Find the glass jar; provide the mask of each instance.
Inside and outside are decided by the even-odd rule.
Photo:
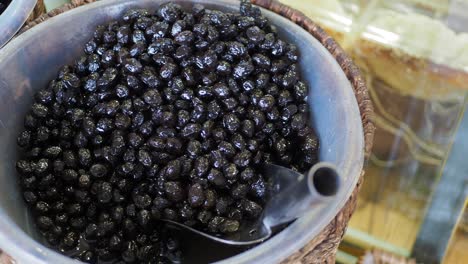
[[[317,22],[350,53],[364,74],[374,106],[376,130],[373,152],[369,158],[364,184],[360,194],[357,209],[350,223],[350,229],[345,239],[367,246],[372,244],[405,256],[411,255],[432,196],[437,186],[465,108],[466,91],[468,87],[468,36],[465,32],[468,18],[463,11],[468,9],[466,1],[433,0],[429,1],[411,0],[384,1],[380,0],[330,0],[326,1],[316,0],[297,1],[291,0],[280,1],[300,10]]]

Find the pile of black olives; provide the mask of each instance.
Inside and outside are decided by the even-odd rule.
[[[181,256],[178,245],[158,219],[169,219],[214,234],[235,233],[243,221],[259,217],[268,194],[266,180],[258,171],[258,165],[266,162],[288,166],[300,171],[310,168],[316,161],[318,144],[316,136],[308,123],[307,86],[300,80],[297,47],[278,38],[276,29],[257,8],[243,0],[239,14],[229,14],[195,4],[190,12],[184,12],[178,4],[164,3],[153,13],[143,9],[130,10],[124,14],[121,20],[97,27],[92,38],[85,46],[83,55],[72,65],[63,67],[49,86],[39,90],[24,122],[25,128],[18,137],[18,144],[24,151],[17,163],[24,199],[32,210],[38,228],[50,246],[86,262],[96,263],[113,260],[117,263],[168,263]]]

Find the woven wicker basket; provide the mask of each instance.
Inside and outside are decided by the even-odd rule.
[[[38,0],[34,9],[26,21],[26,23],[28,23],[34,20],[38,17],[45,13],[46,12],[45,3],[44,5],[44,0]]]
[[[375,249],[367,251],[364,255],[360,257],[358,264],[416,264],[416,261],[413,259],[408,259],[404,257],[399,256],[380,250]]]
[[[368,157],[372,147],[374,133],[373,114],[373,107],[369,97],[367,88],[359,70],[332,37],[326,34],[324,30],[302,13],[274,0],[252,0],[253,3],[277,13],[289,19],[305,29],[312,35],[332,54],[343,70],[353,87],[354,91],[360,110],[365,139],[365,155]],[[283,263],[335,263],[335,255],[339,244],[343,236],[350,218],[356,207],[357,195],[361,186],[362,182],[363,171],[360,179],[352,195],[344,207],[322,232],[299,251],[289,257]],[[71,3],[46,13],[33,13],[34,20],[29,21],[22,29],[19,34],[40,23],[51,17],[55,16],[79,6],[93,2],[96,0],[72,0]],[[38,0],[38,6],[43,6],[43,0]]]

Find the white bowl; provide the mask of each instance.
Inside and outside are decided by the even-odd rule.
[[[6,44],[20,29],[29,16],[33,10],[36,4],[37,0],[13,0],[4,12],[0,16],[0,48]]]
[[[0,51],[0,145],[4,149],[0,153],[0,247],[22,263],[74,263],[71,259],[49,249],[32,238],[35,237],[34,227],[19,192],[15,169],[16,149],[16,136],[23,125],[23,118],[32,100],[32,95],[35,90],[47,85],[48,81],[55,77],[60,66],[71,63],[82,54],[83,46],[90,38],[96,26],[119,18],[125,10],[136,7],[142,7],[154,10],[163,0],[103,0],[77,8],[55,17],[34,27],[12,41]],[[364,141],[362,125],[357,102],[350,83],[334,58],[316,39],[303,29],[292,22],[270,11],[263,10],[264,14],[277,26],[280,35],[285,39],[297,45],[302,55],[300,63],[303,78],[310,87],[309,99],[314,126],[320,141],[320,160],[334,163],[343,177],[342,189],[334,203],[326,207],[318,207],[269,240],[251,249],[222,261],[219,263],[277,263],[298,251],[317,235],[337,214],[343,207],[353,191],[360,176],[363,164]],[[239,2],[228,0],[176,0],[187,8],[194,2],[202,3],[211,8],[238,13]]]

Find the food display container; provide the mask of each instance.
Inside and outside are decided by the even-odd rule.
[[[119,18],[125,10],[137,7],[153,10],[164,1],[156,0],[103,0],[73,9],[35,26],[17,37],[0,51],[0,140],[3,150],[0,154],[0,247],[20,263],[74,263],[76,262],[48,248],[42,244],[20,193],[14,165],[17,155],[16,136],[22,127],[22,118],[26,112],[35,90],[45,86],[56,74],[60,66],[72,63],[83,51],[82,47],[91,37],[96,26]],[[297,45],[302,55],[300,63],[302,76],[310,87],[309,101],[311,110],[312,122],[320,141],[319,159],[336,165],[343,178],[342,190],[334,201],[326,206],[319,206],[264,243],[239,254],[220,261],[220,263],[277,263],[299,253],[302,248],[313,241],[314,245],[325,239],[320,233],[334,220],[349,200],[362,174],[365,149],[370,149],[373,128],[369,117],[372,111],[364,85],[357,70],[351,62],[333,42],[328,49],[322,45],[327,36],[322,34],[320,41],[307,31],[285,18],[268,10],[262,10],[272,23],[276,25],[281,36],[285,39]],[[228,0],[177,0],[176,2],[187,8],[195,2],[203,4],[209,8],[233,12],[238,12],[240,2]],[[336,245],[332,246],[330,254],[334,253]],[[202,254],[210,254],[211,250],[207,249]]]

